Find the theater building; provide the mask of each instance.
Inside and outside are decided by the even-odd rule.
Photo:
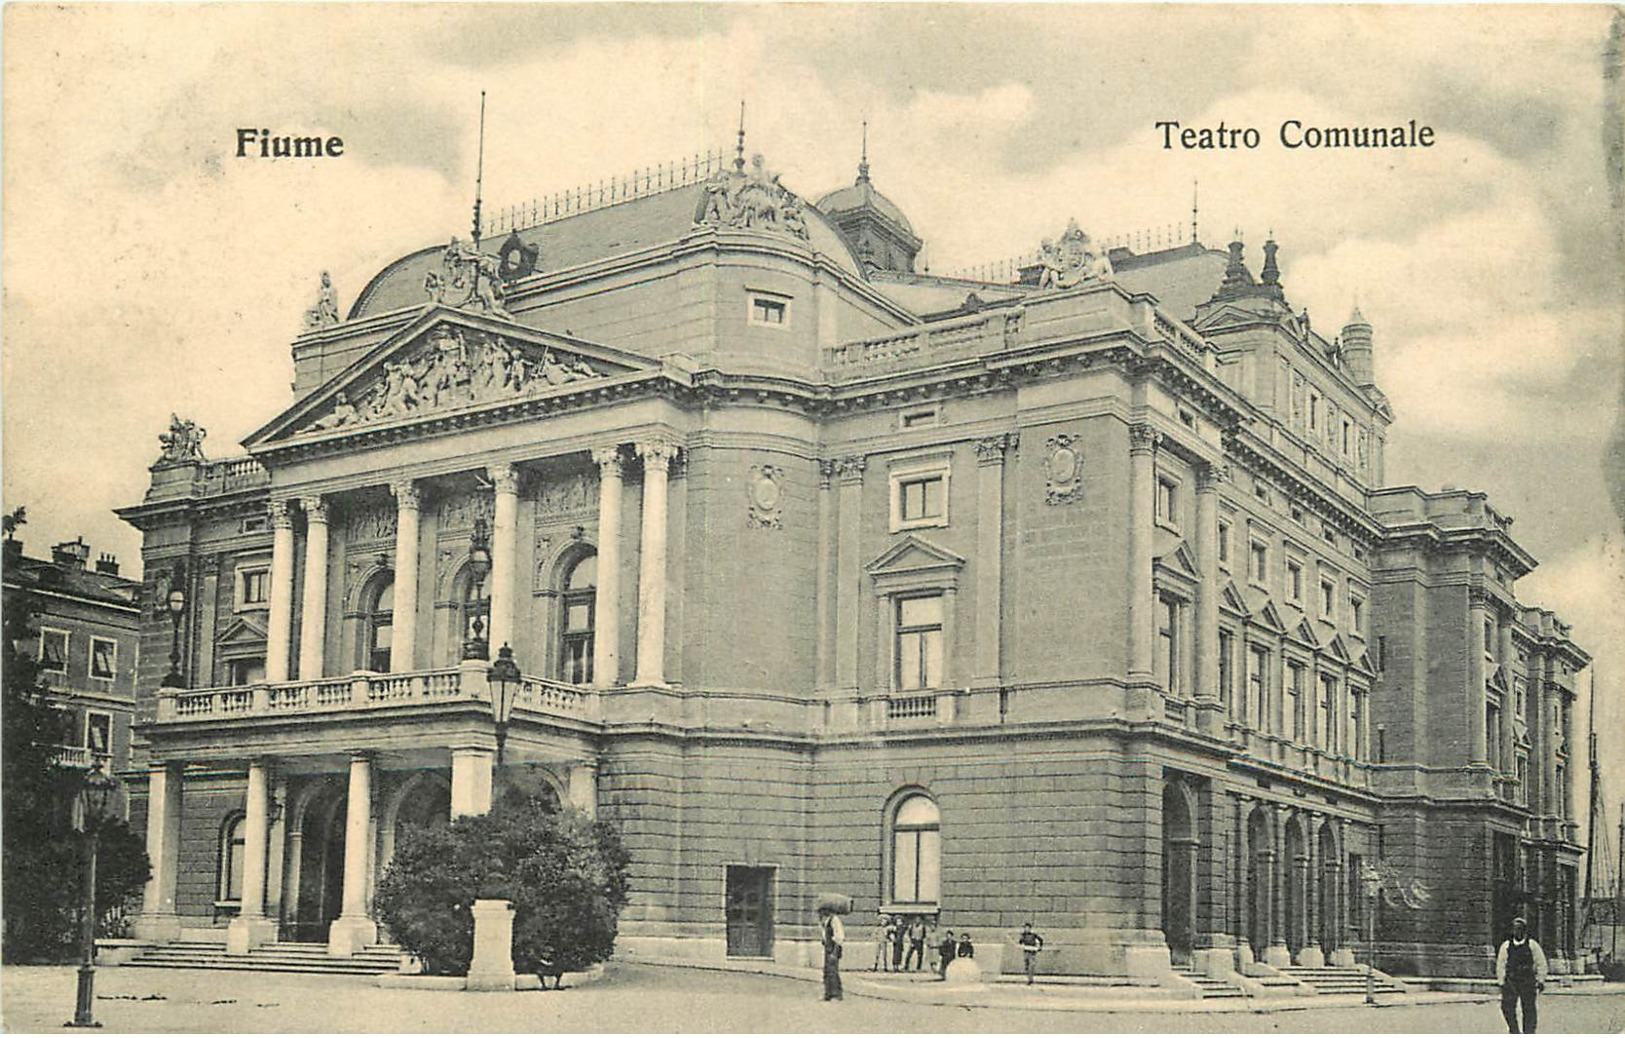
[[[1360,314],[1330,338],[1290,305],[1271,241],[1255,276],[1242,244],[1105,250],[1072,226],[1006,279],[976,281],[914,271],[922,239],[868,176],[811,203],[741,155],[704,158],[522,208],[483,241],[426,247],[384,267],[342,316],[327,287],[293,345],[293,397],[228,460],[205,458],[199,430],[177,420],[144,501],[120,513],[144,532],[149,602],[184,591],[180,672],[165,684],[170,617],[144,616],[136,797],[154,864],[141,923],[147,937],[223,940],[238,951],[278,940],[324,941],[340,957],[380,941],[370,897],[402,826],[484,811],[505,788],[521,787],[617,822],[633,855],[634,892],[618,945],[627,955],[810,961],[817,891],[851,893],[864,923],[875,910],[928,914],[993,950],[1031,919],[1047,937],[1042,969],[1189,984],[1192,973],[1294,984],[1293,971],[1362,959],[1374,903],[1380,961],[1399,972],[1483,976],[1509,912],[1524,912],[1560,964],[1573,949],[1572,697],[1586,658],[1554,615],[1518,602],[1513,584],[1536,564],[1483,494],[1385,486],[1384,451],[1393,415],[1374,378],[1381,345]],[[499,767],[487,657],[505,645],[522,669]],[[1391,901],[1370,899],[1365,874],[1381,875]]]

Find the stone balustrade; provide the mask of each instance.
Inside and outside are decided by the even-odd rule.
[[[465,687],[465,671],[455,668],[401,674],[360,672],[349,677],[202,689],[163,688],[157,692],[156,724],[256,717],[272,717],[467,701],[489,701],[489,692],[482,672]],[[524,676],[515,695],[514,708],[519,712],[584,719],[596,718],[596,692],[556,681]]]

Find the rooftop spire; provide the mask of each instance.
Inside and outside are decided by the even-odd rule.
[[[740,118],[737,136],[736,155],[734,163],[737,172],[743,173],[745,169],[745,102],[742,98],[740,105]]]
[[[474,247],[478,248],[482,235],[481,211],[482,203],[483,159],[483,139],[485,116],[485,104],[486,92],[481,90],[476,187],[476,195],[473,206],[472,237]]]
[[[1193,179],[1193,193],[1191,231],[1191,240],[1192,244],[1198,243],[1198,215],[1199,181]]]
[[[856,183],[865,183],[869,181],[869,168],[867,160],[867,122],[865,118],[862,123],[862,142],[860,162],[858,169],[858,175]]]

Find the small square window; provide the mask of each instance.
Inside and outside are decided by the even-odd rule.
[[[1293,504],[1290,508],[1290,516],[1296,522],[1302,524],[1305,519],[1305,515],[1304,510],[1299,506]]]
[[[944,491],[944,481],[941,476],[927,476],[922,478],[904,480],[899,485],[899,513],[903,522],[917,522],[941,519],[945,512]]]
[[[69,636],[67,632],[53,629],[42,629],[40,636],[39,664],[42,671],[66,674],[67,664]]]
[[[1322,530],[1321,532],[1323,540],[1335,546],[1336,542],[1336,534],[1335,530],[1330,523],[1322,521]]]
[[[240,525],[240,532],[247,533],[263,532],[269,528],[269,517],[265,515],[253,515],[242,518]]]
[[[117,644],[114,640],[96,637],[92,637],[91,642],[90,667],[90,676],[95,679],[110,680],[115,677],[117,662]]]
[[[784,300],[758,296],[753,296],[751,300],[750,319],[752,324],[760,325],[783,326],[787,324],[788,303]]]
[[[909,410],[901,413],[899,419],[899,425],[901,429],[912,429],[936,426],[940,424],[940,413],[936,407],[928,407]]]
[[[238,570],[237,609],[253,609],[267,607],[269,599],[269,569],[263,566],[246,568]]]

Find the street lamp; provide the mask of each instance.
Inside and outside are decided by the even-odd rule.
[[[78,971],[74,1019],[64,1026],[83,1028],[101,1027],[94,1019],[95,932],[97,922],[96,895],[97,856],[101,823],[107,819],[117,780],[106,772],[107,758],[99,756],[93,768],[85,773],[74,802],[74,828],[83,834],[85,862],[80,926],[81,962]]]
[[[522,679],[521,672],[514,658],[511,647],[505,644],[500,648],[496,661],[491,664],[487,672],[488,683],[490,688],[493,717],[496,727],[496,768],[500,772],[502,768],[507,729],[510,721],[515,697]]]
[[[175,688],[184,687],[184,681],[180,672],[180,654],[179,631],[182,617],[186,608],[186,595],[184,585],[184,563],[178,560],[171,575],[171,585],[166,598],[166,603],[172,622],[172,642],[169,671],[161,682],[162,687]]]
[[[484,517],[476,517],[471,531],[468,566],[471,578],[468,591],[469,601],[474,601],[473,597],[477,590],[482,588],[485,580],[491,569],[490,533]],[[463,645],[463,659],[489,659],[488,645],[484,634],[486,623],[483,617],[477,614],[470,620],[468,636]]]

